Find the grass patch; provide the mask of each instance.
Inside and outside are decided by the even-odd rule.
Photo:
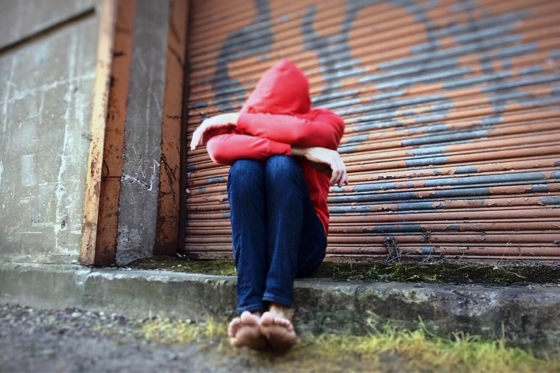
[[[204,322],[186,321],[153,318],[142,324],[142,331],[145,338],[151,340],[166,344],[185,344],[202,339],[224,339],[227,335],[227,324],[216,322],[211,319],[209,319]]]
[[[337,263],[333,262],[323,262],[319,268],[311,277],[316,278],[328,278],[342,281],[353,280],[442,283],[456,283],[460,284],[473,283],[504,284],[502,285],[525,283],[560,283],[560,271],[558,267],[553,265],[529,265],[517,266],[513,265],[501,266],[477,264],[433,263],[406,263],[396,262],[391,264],[356,262]],[[130,264],[130,267],[138,269],[165,270],[180,272],[231,276],[237,274],[232,260],[190,260],[181,258],[163,257],[150,258],[138,260]]]
[[[247,365],[260,369],[272,369],[286,371],[405,371],[431,371],[522,372],[556,372],[560,370],[560,361],[556,359],[538,359],[532,352],[506,346],[504,340],[486,340],[479,337],[460,334],[456,334],[450,338],[443,338],[433,335],[422,324],[416,331],[398,330],[388,325],[381,330],[371,328],[367,336],[358,336],[326,334],[318,336],[304,335],[293,348],[286,352],[255,352],[244,349],[238,350],[229,346],[226,335],[226,324],[208,320],[203,323],[199,323],[152,319],[142,326],[145,338],[162,343],[175,344],[187,344],[194,341],[209,340],[218,340],[217,348],[221,354],[245,360]]]

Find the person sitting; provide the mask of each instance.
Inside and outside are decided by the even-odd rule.
[[[296,340],[296,333],[291,321],[293,316],[292,301],[294,279],[311,275],[322,262],[326,254],[329,214],[327,203],[329,185],[346,185],[348,181],[345,165],[337,151],[345,126],[342,118],[328,109],[311,107],[308,80],[302,71],[289,60],[283,59],[266,71],[239,113],[220,114],[203,121],[193,134],[191,150],[207,143],[208,154],[215,163],[230,165],[227,186],[232,233],[233,252],[237,273],[238,316],[232,320],[228,329],[231,344],[236,347],[246,346],[253,349],[290,347]]]

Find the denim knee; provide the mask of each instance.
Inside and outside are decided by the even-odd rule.
[[[232,166],[229,171],[227,185],[228,183],[228,189],[233,186],[237,189],[245,191],[249,191],[253,188],[258,187],[262,187],[262,183],[264,178],[264,167],[262,163],[254,160],[247,160],[243,159],[235,162]]]
[[[272,183],[277,185],[281,185],[287,180],[292,180],[297,181],[299,176],[302,174],[301,170],[298,164],[295,159],[289,156],[281,155],[276,155],[269,158],[266,163],[265,170],[267,183]]]

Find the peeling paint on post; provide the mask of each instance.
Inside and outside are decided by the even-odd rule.
[[[95,254],[101,183],[104,145],[109,92],[112,57],[116,19],[116,0],[103,0],[100,18],[95,87],[94,92],[91,131],[91,139],[87,166],[82,241],[80,256],[80,264],[94,264]]]
[[[118,209],[119,205],[122,170],[123,152],[126,112],[126,105],[130,83],[130,69],[132,57],[133,32],[136,7],[136,0],[118,0],[117,26],[115,36],[115,47],[113,53],[113,57],[106,129],[105,133],[106,137],[103,155],[103,165],[98,227],[95,260],[95,265],[110,265],[115,263],[116,259],[118,219],[119,213]]]

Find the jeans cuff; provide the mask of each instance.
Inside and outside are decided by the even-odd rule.
[[[266,292],[265,293],[263,297],[263,301],[272,302],[280,304],[287,307],[291,307],[292,305],[292,299],[285,297],[277,296],[273,294]]]
[[[254,311],[261,310],[266,311],[267,308],[264,302],[260,302],[262,303],[249,304],[251,305],[243,306],[238,306],[236,310],[237,313],[240,314],[244,312],[245,311]]]

